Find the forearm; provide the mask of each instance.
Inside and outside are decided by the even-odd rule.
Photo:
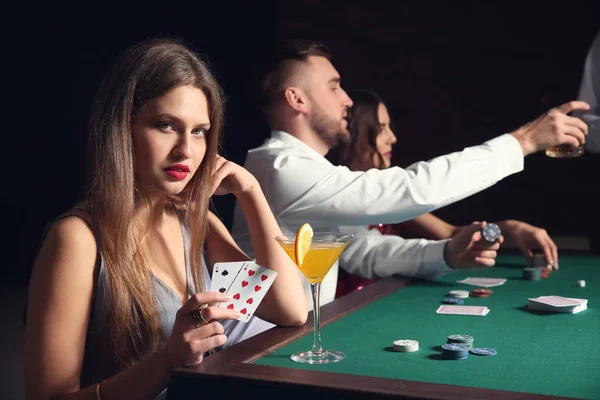
[[[496,223],[499,227],[505,240],[504,243],[506,245],[513,245],[514,237],[513,233],[517,226],[518,221],[514,220],[503,220]]]
[[[122,399],[152,399],[159,395],[167,386],[171,374],[171,370],[167,365],[164,359],[162,350],[158,350],[146,359],[137,364],[137,365],[107,379],[101,385],[100,393],[103,400]],[[58,397],[61,400],[96,400],[96,389],[97,383],[77,392]]]
[[[408,230],[416,236],[432,240],[439,240],[452,238],[457,231],[457,227],[444,221],[430,213],[426,213],[412,220],[401,223],[398,225],[404,229]]]
[[[340,258],[340,267],[350,273],[367,278],[385,278],[395,275],[432,279],[452,271],[444,259],[444,249],[446,241],[430,241],[422,239],[405,239],[395,236],[385,236],[371,235],[353,239]]]
[[[280,325],[296,325],[301,324],[305,321],[307,313],[300,277],[296,267],[275,239],[276,236],[283,235],[262,192],[260,186],[256,185],[251,191],[237,197],[238,202],[247,222],[257,264],[278,272],[277,277],[257,311],[258,316]]]

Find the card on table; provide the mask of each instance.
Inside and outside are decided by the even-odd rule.
[[[215,263],[213,269],[212,279],[210,289],[209,291],[217,291],[222,293],[226,293],[246,262],[225,262],[221,263]]]
[[[441,305],[436,311],[436,313],[441,314],[461,315],[478,316],[484,316],[488,314],[490,310],[484,306],[474,306],[452,305]]]
[[[222,307],[238,311],[242,314],[237,320],[247,323],[271,286],[277,275],[277,272],[248,261],[240,270],[233,282],[226,293],[233,298],[229,301],[220,303],[217,307]]]
[[[586,309],[587,309],[587,299],[569,298],[554,295],[550,296],[542,296],[535,298],[529,298],[528,308],[535,310],[569,313],[577,313]]]
[[[503,278],[495,278],[473,277],[469,277],[462,280],[457,281],[457,283],[462,283],[482,287],[493,287],[502,285],[508,280]]]

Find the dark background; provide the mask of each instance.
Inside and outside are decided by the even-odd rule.
[[[4,137],[5,169],[2,205],[8,224],[4,230],[2,280],[7,285],[26,285],[45,223],[74,204],[83,176],[86,124],[94,91],[112,58],[128,46],[149,36],[179,36],[208,57],[218,78],[229,97],[223,154],[242,165],[247,150],[260,144],[268,133],[245,89],[251,72],[277,37],[313,38],[330,46],[345,89],[360,87],[376,90],[387,100],[398,138],[393,163],[402,166],[473,145],[516,128],[553,106],[576,98],[585,55],[599,26],[600,11],[595,0],[551,5],[547,2],[481,4],[474,2],[452,2],[442,6],[431,2],[327,1],[306,0],[301,3],[284,1],[156,3],[149,2],[112,4],[98,2],[86,6],[21,4],[16,12],[6,13],[3,56],[4,74]],[[596,246],[599,238],[595,224],[598,217],[600,155],[587,154],[575,160],[554,160],[540,153],[527,158],[524,172],[508,178],[488,190],[435,212],[453,224],[466,224],[473,220],[521,219],[547,229],[551,235],[582,235],[591,238]],[[216,198],[215,205],[226,225],[230,226],[233,198]]]

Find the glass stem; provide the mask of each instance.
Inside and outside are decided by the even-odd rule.
[[[320,330],[320,290],[321,282],[314,282],[310,284],[312,294],[313,304],[314,333],[314,337],[313,344],[311,352],[317,355],[319,355],[323,353]]]

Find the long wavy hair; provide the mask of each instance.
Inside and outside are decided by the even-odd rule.
[[[92,163],[85,205],[92,219],[106,275],[110,338],[117,364],[123,368],[133,365],[157,349],[164,340],[160,331],[159,319],[143,244],[151,223],[148,200],[140,197],[135,176],[135,156],[132,138],[132,124],[138,112],[150,101],[177,87],[189,85],[199,88],[207,96],[211,126],[208,133],[206,153],[200,167],[183,191],[171,199],[190,230],[190,262],[194,284],[197,290],[202,290],[204,281],[201,251],[207,232],[207,215],[210,199],[210,185],[215,163],[223,117],[224,97],[221,89],[205,62],[189,48],[175,39],[149,39],[128,48],[114,64],[97,91],[90,120],[90,137],[88,153]],[[141,207],[147,222],[135,223]]]
[[[384,168],[383,156],[377,152],[376,139],[380,132],[380,124],[378,116],[378,109],[380,104],[385,104],[383,100],[375,93],[368,90],[356,89],[348,91],[349,96],[353,102],[353,106],[350,108],[348,118],[348,128],[351,138],[349,143],[345,144],[341,144],[330,152],[327,157],[333,164],[347,166],[350,170],[357,171],[365,171],[372,168]],[[379,164],[373,162],[375,158],[379,158]]]

